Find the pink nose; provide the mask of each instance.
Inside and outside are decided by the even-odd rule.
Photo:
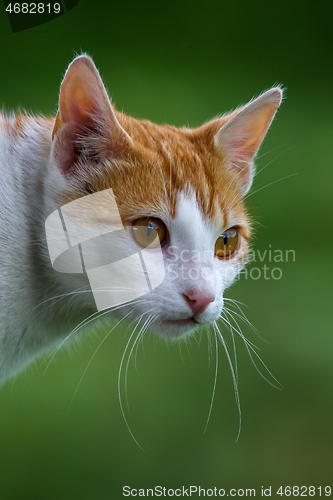
[[[215,296],[216,295],[207,293],[208,294],[197,292],[189,292],[191,293],[183,294],[188,305],[192,308],[191,309],[194,315],[199,314],[205,311],[209,304],[215,300]]]

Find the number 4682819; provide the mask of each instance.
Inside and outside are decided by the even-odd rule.
[[[21,3],[23,4],[17,3],[10,3],[6,8],[6,12],[13,14],[41,14],[46,13],[50,14],[52,13],[59,14],[61,9],[60,3],[50,3],[46,4],[42,3]]]
[[[284,496],[294,496],[292,497],[298,496],[302,497],[303,496],[307,497],[310,496],[331,496],[331,487],[327,486],[323,488],[320,486],[316,488],[315,486],[292,486],[294,487],[289,486],[283,487],[282,486],[276,491],[277,495]]]

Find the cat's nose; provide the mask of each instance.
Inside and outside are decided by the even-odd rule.
[[[215,300],[215,295],[211,293],[194,292],[190,292],[190,293],[183,294],[186,301],[191,308],[192,311],[194,315],[199,314],[205,311],[209,304]]]

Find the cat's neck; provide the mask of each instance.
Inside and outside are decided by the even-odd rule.
[[[65,300],[66,295],[74,291],[68,280],[52,269],[45,239],[45,219],[56,207],[53,201],[55,188],[61,189],[61,175],[56,171],[51,174],[50,157],[54,119],[37,118],[25,116],[7,117],[0,115],[0,188],[1,192],[0,207],[1,220],[0,237],[0,257],[2,268],[0,275],[0,295],[2,307],[0,313],[0,320],[2,327],[0,334],[0,348],[2,360],[0,364],[0,379],[9,377],[9,369],[17,371],[16,367],[29,362],[29,351],[34,358],[34,352],[55,342],[61,333],[64,338],[88,313],[81,307],[75,308],[75,297]],[[59,175],[59,180],[53,177]]]

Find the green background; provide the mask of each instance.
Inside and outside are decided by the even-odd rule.
[[[119,327],[111,334],[94,357],[71,405],[71,401],[86,366],[109,328],[102,328],[75,346],[58,354],[44,376],[45,365],[42,361],[0,389],[0,499],[121,499],[124,484],[136,489],[160,485],[171,488],[194,485],[206,488],[256,488],[259,497],[261,487],[294,485],[333,486],[333,376],[332,297],[332,195],[333,184],[332,145],[333,135],[332,2],[328,1],[188,1],[103,2],[83,0],[66,15],[39,27],[13,34],[4,10],[0,17],[0,104],[7,110],[23,108],[33,113],[56,113],[59,84],[67,66],[75,54],[86,50],[93,58],[117,107],[127,113],[162,123],[195,126],[252,98],[278,82],[286,87],[286,98],[264,143],[257,162],[259,172],[252,191],[273,183],[249,197],[248,204],[255,219],[254,249],[262,252],[266,249],[295,250],[296,261],[281,263],[282,279],[241,279],[225,295],[245,303],[244,311],[265,341],[243,324],[243,333],[259,346],[262,359],[284,387],[281,392],[273,388],[255,371],[240,337],[236,339],[239,371],[239,388],[242,410],[242,431],[237,444],[238,420],[230,370],[221,345],[219,349],[219,370],[215,400],[207,432],[203,435],[214,381],[214,358],[208,361],[208,345],[205,333],[186,344],[169,346],[162,340],[148,336],[138,351],[137,366],[130,364],[128,389],[130,412],[126,410],[131,429],[146,452],[141,451],[129,434],[120,411],[117,392],[118,367],[131,330]],[[223,330],[226,340],[232,346],[229,331]],[[252,263],[249,268],[262,267],[264,263]],[[267,267],[277,267],[266,259]]]

